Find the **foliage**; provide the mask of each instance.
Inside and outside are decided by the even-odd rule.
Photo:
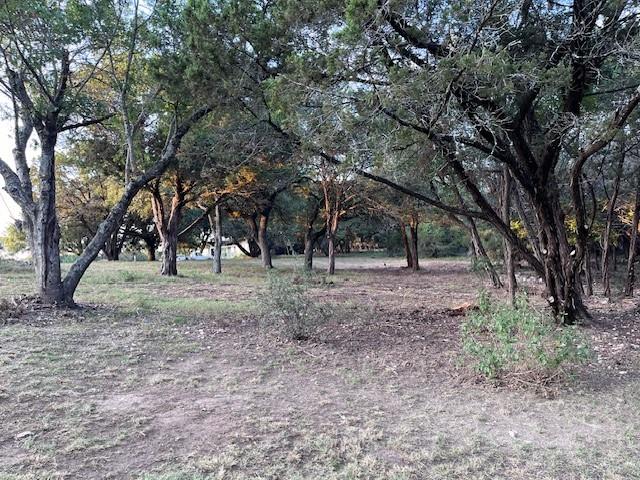
[[[431,220],[420,224],[418,232],[418,250],[420,258],[429,257],[434,258],[464,255],[468,251],[469,239],[468,234],[460,227],[438,220]],[[398,228],[394,228],[387,231],[382,235],[381,242],[389,254],[396,255],[403,255],[404,253],[400,233]]]
[[[462,327],[463,347],[465,358],[480,375],[489,380],[507,383],[531,383],[537,385],[544,385],[568,372],[572,368],[588,359],[590,350],[586,341],[575,326],[557,327],[551,317],[533,308],[524,294],[517,296],[514,306],[494,302],[486,293],[481,293],[479,300],[479,309],[469,313]]]
[[[298,276],[292,277],[270,272],[268,276],[267,288],[261,299],[262,321],[264,325],[274,328],[279,335],[292,340],[303,340],[309,338],[326,317],[327,311],[316,303],[308,294],[308,283]]]
[[[4,249],[6,249],[10,254],[14,254],[26,248],[26,237],[25,233],[14,225],[9,225],[5,231],[4,236],[0,237],[0,243]]]

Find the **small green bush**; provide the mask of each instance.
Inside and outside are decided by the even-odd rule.
[[[301,340],[309,338],[323,321],[327,313],[326,309],[320,307],[308,294],[308,282],[295,281],[295,277],[291,277],[271,272],[268,277],[267,288],[261,299],[261,323],[266,326],[274,328],[282,336],[292,340]]]
[[[465,358],[471,364],[475,371],[487,379],[504,383],[512,382],[534,384],[545,384],[561,376],[572,368],[588,359],[590,350],[587,340],[582,336],[576,327],[558,327],[550,316],[536,310],[529,304],[526,295],[518,295],[514,306],[493,302],[486,293],[480,295],[478,310],[469,312],[462,328],[462,339]]]

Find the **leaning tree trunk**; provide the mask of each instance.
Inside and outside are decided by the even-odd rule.
[[[517,286],[515,274],[514,255],[512,244],[507,239],[503,239],[503,250],[507,291],[511,305],[515,305],[515,294]],[[509,168],[505,165],[503,168],[503,176],[501,198],[501,207],[502,218],[506,225],[510,225],[511,219],[511,195],[512,183]]]
[[[270,247],[268,239],[267,230],[270,212],[270,209],[266,209],[259,213],[258,226],[258,244],[260,248],[261,262],[263,267],[269,269],[273,268]]]
[[[632,297],[634,293],[635,273],[636,252],[638,247],[638,231],[640,224],[640,175],[638,175],[635,198],[633,220],[632,218],[631,232],[629,246],[629,251],[626,276],[625,295],[628,297]]]
[[[614,186],[607,210],[605,228],[603,233],[602,262],[602,276],[603,292],[606,297],[611,297],[611,271],[610,260],[611,254],[610,242],[611,232],[617,199],[619,192],[620,181],[625,158],[624,153],[621,153],[616,168],[616,175],[614,181]],[[615,256],[614,258],[614,266],[615,264]]]
[[[476,257],[479,258],[483,268],[486,272],[490,279],[494,288],[500,288],[503,286],[499,275],[489,257],[483,243],[478,230],[477,225],[473,217],[467,215],[466,220],[466,225],[469,231]],[[465,208],[465,203],[464,199],[454,181],[451,185],[455,195],[461,208]]]
[[[482,241],[475,222],[471,217],[467,217],[469,231],[470,233],[475,254],[481,263],[482,267],[489,277],[494,288],[502,288],[503,285],[499,275],[490,259]]]
[[[213,231],[214,239],[213,271],[213,273],[218,274],[222,273],[222,265],[221,261],[222,247],[222,231],[221,210],[219,204],[216,204],[214,208],[214,214],[209,216],[209,220]]]

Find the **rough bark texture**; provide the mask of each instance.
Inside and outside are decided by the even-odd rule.
[[[57,131],[46,127],[43,131],[38,131],[41,142],[41,153],[40,166],[38,174],[40,186],[39,199],[36,209],[35,219],[31,233],[32,239],[31,244],[36,276],[36,283],[38,295],[43,302],[60,304],[69,303],[65,294],[61,276],[59,243],[60,239],[60,231],[56,213],[55,201],[56,197],[55,180],[55,149],[57,138]]]
[[[326,232],[326,223],[319,231],[315,231],[314,225],[320,213],[320,206],[318,198],[312,198],[312,205],[308,213],[305,231],[304,242],[304,269],[310,271],[313,269],[313,255],[315,246],[318,241]]]
[[[259,213],[258,220],[258,244],[260,248],[261,262],[263,267],[269,269],[273,268],[270,247],[267,230],[269,218],[271,211],[271,207],[264,209]]]
[[[257,213],[254,212],[253,214],[243,217],[249,229],[249,236],[247,239],[249,250],[245,249],[239,242],[235,243],[240,249],[244,254],[252,258],[257,258],[260,254],[260,247],[258,241],[258,230]]]
[[[400,222],[399,227],[404,251],[407,263],[407,268],[411,268],[413,264],[413,259],[412,252],[410,247],[406,229],[407,227],[404,222]]]
[[[515,273],[514,256],[513,248],[510,242],[503,238],[503,251],[507,291],[511,304],[515,305],[515,295],[517,286]],[[503,166],[503,170],[501,198],[501,208],[503,221],[508,225],[511,221],[511,199],[512,183],[510,171],[507,166]]]
[[[154,217],[154,222],[160,238],[162,253],[160,274],[167,276],[173,276],[177,275],[177,259],[178,237],[178,229],[181,218],[185,200],[185,189],[182,180],[177,173],[174,177],[174,190],[169,211],[167,212],[165,206],[163,197],[160,188],[160,183],[156,181],[156,184],[152,190],[152,206]]]
[[[330,177],[323,179],[322,184],[324,199],[324,212],[326,229],[327,249],[328,262],[327,273],[332,276],[335,272],[336,240],[336,236],[339,225],[342,203],[342,193],[334,178]]]
[[[410,253],[411,251],[411,263],[410,267],[413,271],[417,271],[420,269],[419,264],[418,236],[419,221],[417,217],[413,216],[410,221],[409,226],[409,234],[408,238]]]
[[[327,273],[331,275],[335,274],[336,241],[336,237],[337,231],[339,224],[339,216],[337,211],[331,211],[327,218],[327,236],[328,261]]]
[[[210,222],[213,233],[214,239],[213,271],[216,275],[222,273],[222,263],[221,259],[222,249],[222,228],[221,209],[219,204],[215,204],[213,215],[210,215]]]

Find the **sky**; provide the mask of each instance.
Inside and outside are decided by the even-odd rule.
[[[19,208],[11,199],[4,189],[4,181],[0,175],[0,235],[4,234],[5,229],[12,223],[15,218],[20,218]],[[13,143],[12,126],[10,121],[5,119],[0,119],[0,158],[13,167],[12,156]]]

